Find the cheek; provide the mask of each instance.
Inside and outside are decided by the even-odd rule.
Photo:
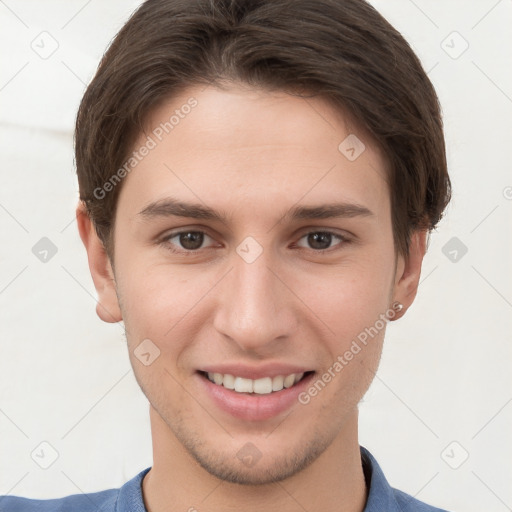
[[[187,269],[162,265],[149,265],[141,261],[124,270],[123,278],[118,284],[118,291],[121,301],[123,317],[132,347],[141,340],[148,338],[155,341],[163,353],[172,353],[173,359],[191,340],[195,339],[195,330],[201,329],[202,321],[198,316],[201,312],[200,302],[216,284],[215,276],[204,272],[192,271],[192,265]]]
[[[388,300],[392,275],[386,270],[363,266],[359,271],[346,276],[338,275],[327,281],[318,280],[315,288],[309,287],[309,293],[305,300],[326,327],[323,341],[321,367],[318,377],[302,397],[303,403],[315,400],[315,396],[323,395],[316,403],[316,407],[325,407],[329,414],[337,410],[341,416],[343,411],[354,408],[370,386],[378,367],[387,323],[386,316],[389,312],[389,304]],[[304,286],[304,294],[308,288]]]
[[[132,271],[125,267],[122,281],[118,285],[118,292],[121,300],[123,319],[126,327],[130,361],[137,381],[151,403],[163,405],[170,397],[177,408],[184,399],[177,381],[179,373],[176,368],[181,362],[181,355],[194,337],[194,333],[185,330],[191,327],[195,328],[197,322],[190,322],[187,314],[191,309],[193,297],[187,282],[168,269],[168,272],[156,271],[156,267],[135,267]]]
[[[394,273],[393,258],[360,258],[356,261],[347,261],[344,265],[319,268],[314,272],[306,272],[296,275],[292,281],[294,285],[294,290],[308,307],[310,317],[320,319],[324,325],[327,338],[333,340],[333,346],[342,349],[345,344],[367,328],[371,327],[388,310]]]

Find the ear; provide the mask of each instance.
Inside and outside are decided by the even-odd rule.
[[[404,306],[392,319],[395,320],[403,316],[414,300],[417,292],[423,259],[426,251],[428,231],[420,230],[413,232],[411,237],[408,256],[399,255],[397,259],[397,268],[395,276],[395,281],[393,297],[393,301],[397,301]]]
[[[114,275],[110,261],[103,245],[89,216],[86,211],[84,204],[80,201],[76,210],[76,215],[79,233],[87,252],[90,271],[98,296],[96,311],[101,320],[106,322],[113,323],[121,321],[122,317],[118,302]]]

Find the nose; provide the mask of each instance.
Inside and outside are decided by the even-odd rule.
[[[256,260],[249,263],[237,254],[233,254],[233,267],[226,277],[217,291],[214,326],[218,332],[245,351],[256,352],[260,355],[276,353],[276,344],[294,335],[298,325],[298,301],[289,287],[288,281],[293,278],[279,266],[268,250],[264,250]]]

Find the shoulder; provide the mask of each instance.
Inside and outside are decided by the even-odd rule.
[[[13,496],[0,496],[0,512],[87,512],[114,512],[117,499],[119,493],[119,489],[112,489],[94,493],[84,494],[77,494],[55,499],[46,499],[42,500]]]
[[[385,477],[381,468],[371,453],[365,447],[360,447],[362,463],[368,490],[368,498],[364,512],[379,512],[383,510],[387,512],[448,512],[432,506],[420,501],[413,497],[405,493],[390,486]]]
[[[146,468],[119,488],[90,493],[76,494],[54,499],[33,499],[8,495],[0,497],[0,512],[147,512],[143,502],[142,489],[142,481],[144,477],[151,468]]]
[[[401,511],[406,512],[447,512],[446,510],[437,508],[420,501],[405,493],[399,490],[393,488],[392,490],[396,501]]]

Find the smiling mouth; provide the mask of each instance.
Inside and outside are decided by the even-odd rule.
[[[253,395],[260,395],[277,393],[285,389],[292,387],[310,375],[314,373],[313,371],[308,371],[304,373],[294,373],[287,375],[280,375],[273,377],[265,377],[257,379],[250,379],[227,374],[199,371],[200,375],[215,384],[226,389],[242,394]]]

